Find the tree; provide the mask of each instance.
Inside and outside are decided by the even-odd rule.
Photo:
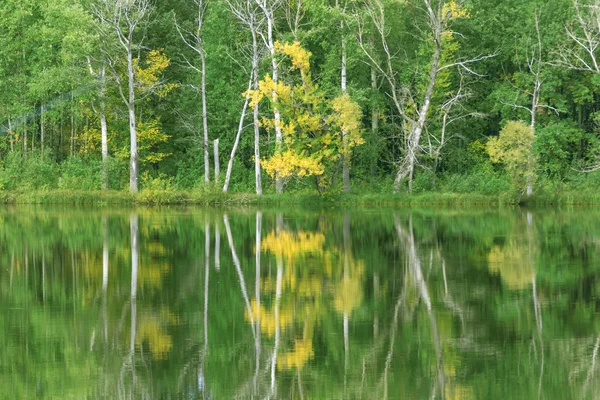
[[[203,141],[204,163],[204,181],[206,186],[210,180],[209,138],[208,133],[208,123],[206,95],[206,57],[204,49],[203,32],[204,18],[207,7],[204,0],[191,0],[198,10],[195,22],[195,31],[183,31],[181,27],[175,22],[176,28],[182,40],[200,59],[200,65],[199,67],[194,64],[190,60],[186,59],[186,63],[188,67],[200,74],[200,86],[199,91],[201,96],[202,108],[202,123]]]
[[[291,63],[290,72],[298,71],[300,76],[295,78],[296,83],[275,82],[268,74],[260,83],[258,91],[251,91],[252,97],[251,107],[255,107],[265,97],[272,103],[274,93],[281,111],[280,120],[263,117],[262,125],[268,129],[273,129],[279,125],[284,135],[282,144],[269,159],[263,159],[262,166],[270,176],[282,179],[282,186],[293,177],[315,176],[317,180],[317,188],[322,193],[331,183],[331,163],[342,157],[349,157],[353,148],[363,143],[360,125],[361,112],[358,104],[352,101],[346,92],[330,101],[312,80],[310,70],[310,59],[311,53],[302,48],[299,42],[282,44],[276,41],[275,46],[277,53],[286,56]]]
[[[471,59],[460,59],[444,65],[440,65],[444,42],[444,35],[452,35],[449,25],[452,20],[467,17],[468,13],[462,6],[462,2],[439,0],[423,0],[428,30],[424,39],[432,48],[427,65],[429,70],[424,90],[413,90],[399,81],[399,72],[395,63],[396,53],[392,50],[388,39],[389,31],[385,7],[381,0],[376,0],[372,3],[366,4],[367,15],[372,22],[384,53],[383,62],[379,61],[372,48],[366,43],[363,20],[359,27],[359,44],[368,59],[385,79],[389,86],[389,92],[396,110],[403,121],[403,128],[406,133],[405,155],[399,163],[394,183],[394,191],[399,191],[403,180],[408,178],[408,191],[411,192],[414,170],[420,150],[422,134],[426,128],[430,108],[435,89],[438,75],[441,71],[454,67],[459,67],[469,72],[474,73],[468,65],[491,56],[481,56]]]
[[[492,161],[496,163],[503,163],[510,176],[514,186],[521,194],[528,189],[529,184],[533,182],[535,171],[535,167],[533,151],[533,144],[535,140],[535,136],[530,126],[520,121],[509,121],[500,133],[499,138],[491,138],[487,144],[487,151]]]
[[[104,50],[118,87],[119,93],[128,110],[130,139],[130,181],[129,186],[132,193],[138,192],[139,188],[138,181],[139,173],[137,139],[136,111],[135,107],[136,99],[135,89],[136,85],[136,67],[134,61],[134,52],[138,50],[144,38],[145,34],[139,38],[135,35],[136,31],[147,19],[150,13],[150,0],[97,0],[93,5],[92,10],[94,14],[100,21],[99,28],[104,40],[109,40],[115,34],[121,49],[121,55],[126,59],[127,73],[127,82],[125,90],[118,68],[119,60],[117,54],[113,54],[112,49],[106,48]],[[113,30],[112,35],[107,31]]]

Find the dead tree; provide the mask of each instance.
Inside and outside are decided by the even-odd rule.
[[[458,67],[471,73],[476,74],[469,65],[495,55],[489,55],[476,57],[471,59],[463,59],[440,66],[443,47],[442,35],[447,31],[448,24],[453,16],[451,7],[445,7],[446,0],[422,0],[427,19],[427,23],[429,34],[427,38],[432,41],[433,51],[429,60],[429,70],[426,89],[423,93],[415,93],[399,81],[399,73],[396,63],[396,53],[391,50],[388,41],[389,28],[385,16],[385,9],[381,0],[374,0],[365,3],[366,13],[372,23],[379,42],[378,46],[383,50],[383,61],[379,61],[372,47],[365,41],[364,22],[360,17],[358,37],[359,45],[369,61],[386,81],[389,87],[389,93],[396,111],[402,119],[405,130],[407,133],[404,158],[399,161],[394,184],[394,191],[399,191],[403,181],[408,178],[408,191],[412,192],[412,182],[415,168],[421,148],[421,140],[428,121],[428,115],[436,87],[436,80],[440,72],[449,68]],[[416,106],[416,117],[412,116],[407,110],[408,103]]]

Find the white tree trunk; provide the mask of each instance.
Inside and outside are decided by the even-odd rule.
[[[346,193],[350,192],[350,156],[348,146],[348,138],[347,133],[344,129],[342,132],[342,162],[343,188]],[[344,37],[344,24],[342,20],[340,25],[342,38],[341,39],[341,87],[342,93],[347,94],[347,50],[346,41]],[[336,7],[339,7],[338,0],[336,0]]]
[[[217,184],[218,186],[220,174],[220,170],[219,149],[219,139],[215,139],[213,142],[214,146],[214,172],[215,184]]]
[[[373,146],[375,146],[377,141],[377,137],[379,128],[379,111],[376,105],[374,99],[371,109],[371,141]],[[371,88],[373,93],[376,93],[377,89],[377,73],[375,67],[371,67]],[[375,176],[377,172],[377,157],[373,157],[371,164],[371,175]]]
[[[201,56],[201,88],[202,106],[203,136],[204,158],[204,162],[205,184],[208,184],[210,180],[209,142],[207,116],[206,89],[206,66],[205,55],[204,55],[202,42],[200,40],[199,44],[199,48]]]
[[[256,191],[257,195],[262,195],[262,183],[260,157],[260,139],[259,116],[259,104],[255,104],[253,111],[254,144],[255,181]],[[255,27],[251,24],[251,30],[253,46],[252,64],[253,76],[253,90],[258,90],[259,81],[258,77],[259,73],[259,57],[257,36]]]
[[[130,191],[133,193],[137,193],[139,189],[138,184],[138,161],[137,138],[135,106],[135,77],[133,61],[133,50],[131,47],[132,39],[130,34],[128,43],[129,45],[127,57],[128,73],[128,99],[127,103],[129,115],[130,145]]]
[[[14,134],[12,130],[12,125],[11,118],[9,118],[8,121],[9,133],[9,137],[11,152],[14,152]]]
[[[42,158],[44,156],[45,144],[45,133],[46,129],[45,122],[45,115],[46,109],[44,104],[41,105],[40,124],[40,141]]]
[[[431,62],[428,86],[423,99],[423,103],[418,112],[419,118],[411,127],[407,143],[406,155],[398,170],[394,184],[394,191],[399,191],[403,179],[408,178],[408,193],[412,192],[412,183],[415,165],[419,151],[420,139],[427,120],[427,114],[431,104],[431,99],[433,95],[438,72],[441,49],[441,42],[442,26],[440,21],[434,32],[434,40],[435,44],[433,57]]]
[[[102,188],[106,190],[108,187],[108,168],[107,164],[108,154],[108,142],[107,123],[105,109],[105,103],[104,99],[106,82],[105,75],[105,66],[102,66],[100,73],[101,84],[100,93],[99,115],[101,128],[101,135],[102,167]]]
[[[247,109],[250,99],[249,92],[252,87],[253,78],[251,75],[250,81],[248,87],[247,93],[240,118],[238,128],[229,160],[223,190],[223,192],[227,192],[228,190],[235,157],[243,129],[244,125],[244,121]]]
[[[276,58],[275,48],[273,36],[274,24],[275,23],[273,9],[267,6],[265,2],[259,4],[264,12],[267,24],[267,45],[271,56],[272,72],[272,78],[275,85],[278,83],[278,66]],[[278,152],[282,150],[283,136],[281,126],[281,118],[279,109],[277,105],[278,97],[276,91],[272,90],[272,96],[273,110],[275,123],[276,143],[276,151]],[[276,183],[276,193],[283,193],[284,183],[282,179],[277,172],[275,177]]]

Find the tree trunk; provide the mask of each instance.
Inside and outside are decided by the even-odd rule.
[[[105,190],[109,188],[108,165],[107,166],[108,159],[108,152],[107,123],[106,118],[104,97],[105,91],[105,66],[103,66],[100,72],[101,83],[100,94],[99,116],[100,120],[101,128],[101,135],[102,157],[102,188]]]
[[[257,195],[262,195],[262,183],[260,157],[260,139],[259,116],[259,104],[255,104],[253,110],[254,145],[255,182],[256,190]],[[258,45],[256,31],[254,25],[252,25],[251,30],[253,46],[252,64],[253,84],[253,90],[258,91],[259,59]]]
[[[26,117],[24,122],[23,129],[23,155],[26,159],[27,155],[27,138],[28,134],[27,127],[27,119]]]
[[[252,88],[253,77],[251,77],[248,87],[247,95],[246,96],[239,122],[238,129],[234,142],[231,154],[229,159],[228,164],[223,191],[224,192],[228,191],[234,160],[237,150],[243,129],[245,117],[250,98],[248,91]]]
[[[9,139],[11,152],[14,152],[14,134],[12,129],[12,125],[11,118],[9,118],[8,121],[9,135]]]
[[[215,184],[219,185],[217,184],[219,183],[220,171],[219,150],[219,139],[215,139],[214,142],[214,172]]]
[[[436,28],[434,40],[435,46],[430,69],[429,80],[423,103],[418,112],[419,118],[411,127],[411,131],[409,135],[407,146],[407,153],[398,170],[394,184],[394,191],[398,193],[403,179],[409,177],[408,188],[408,193],[412,192],[412,182],[414,174],[414,168],[419,150],[420,139],[427,119],[427,114],[431,104],[431,99],[434,91],[436,78],[437,78],[441,49],[441,36],[442,28],[441,23]]]
[[[43,104],[41,105],[40,116],[40,143],[42,158],[44,157],[45,143],[45,129],[46,131],[45,122],[45,105]]]
[[[272,69],[272,78],[275,85],[276,86],[278,82],[278,66],[275,54],[275,50],[273,38],[274,20],[273,10],[266,7],[263,8],[267,22],[267,33],[268,45],[271,57]],[[272,94],[273,110],[275,122],[276,144],[276,151],[278,152],[282,150],[283,136],[281,126],[281,118],[279,109],[277,105],[277,93],[273,89]],[[275,176],[276,184],[276,192],[279,194],[283,193],[284,183],[282,179],[277,172]]]
[[[350,157],[348,145],[348,138],[347,133],[344,129],[342,132],[342,164],[343,186],[344,192],[349,193],[351,189],[350,184]],[[346,42],[344,36],[344,24],[342,20],[340,25],[342,38],[341,39],[341,89],[343,94],[347,94],[347,53]],[[336,7],[339,7],[338,0],[336,0]]]
[[[133,193],[137,193],[139,189],[138,184],[138,161],[137,138],[136,124],[135,105],[135,79],[133,61],[132,48],[129,46],[127,55],[128,67],[128,79],[129,93],[128,102],[130,139],[130,191]],[[132,39],[130,35],[128,44],[132,44]]]
[[[376,104],[375,99],[372,99],[371,114],[371,144],[373,149],[377,149],[377,139],[379,127],[379,111]],[[377,91],[377,75],[375,67],[371,67],[371,86],[373,97]],[[376,177],[377,171],[377,156],[376,154],[371,157],[371,175]]]
[[[208,184],[210,180],[209,141],[208,131],[207,116],[206,89],[206,62],[202,43],[200,40],[199,46],[201,57],[201,69],[202,73],[201,80],[202,113],[203,128],[204,152],[204,164],[205,184]]]
[[[74,100],[74,96],[72,92],[71,95],[71,126],[70,147],[70,156],[72,157],[74,156],[75,138],[75,119]]]

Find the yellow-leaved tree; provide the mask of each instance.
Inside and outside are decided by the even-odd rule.
[[[525,190],[529,182],[532,182],[535,172],[535,166],[533,150],[533,144],[535,140],[535,136],[529,125],[521,121],[509,121],[500,133],[499,137],[490,139],[487,144],[487,151],[493,163],[502,163],[510,177],[515,188],[522,194]]]
[[[363,143],[360,126],[361,111],[359,106],[346,93],[330,100],[311,78],[310,69],[310,61],[311,53],[304,49],[298,42],[281,44],[277,41],[275,48],[278,54],[282,55],[289,64],[287,79],[280,79],[276,84],[269,74],[259,82],[259,88],[249,92],[251,96],[251,106],[256,107],[264,98],[273,106],[273,93],[276,93],[277,106],[281,114],[280,127],[284,135],[283,142],[269,158],[262,160],[262,166],[271,177],[279,176],[286,183],[292,178],[301,178],[314,175],[317,179],[317,186],[321,194],[330,184],[341,156],[350,158],[353,148]],[[264,117],[261,122],[262,127],[268,130],[275,129],[276,119],[269,117]]]

